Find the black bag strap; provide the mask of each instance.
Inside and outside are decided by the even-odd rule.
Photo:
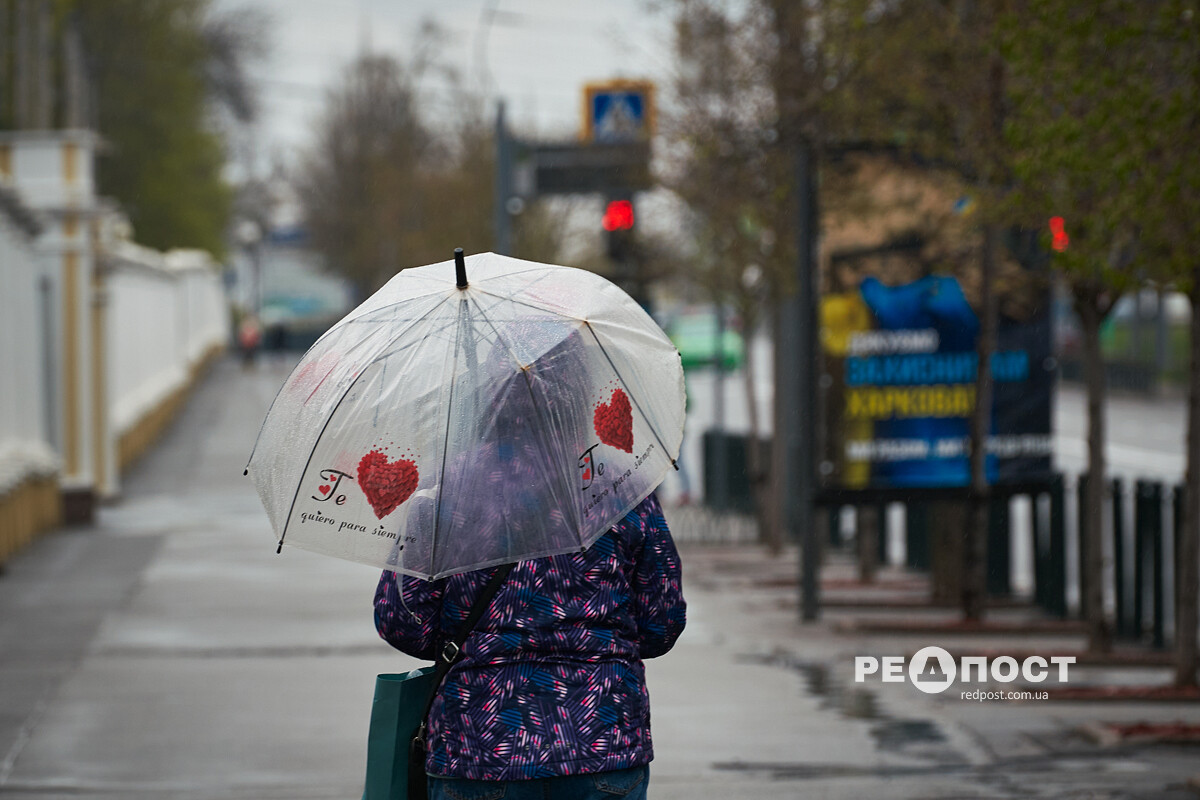
[[[442,683],[452,667],[460,658],[463,645],[478,622],[485,612],[491,601],[516,564],[511,562],[497,568],[472,606],[467,617],[460,626],[453,639],[445,644],[437,661],[432,689],[424,710],[418,730],[412,742],[412,747],[424,753],[427,719]]]

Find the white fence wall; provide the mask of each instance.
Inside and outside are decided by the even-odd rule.
[[[58,469],[58,458],[51,442],[47,414],[48,404],[45,365],[47,346],[45,340],[46,326],[42,316],[44,305],[40,287],[44,267],[34,245],[34,229],[19,207],[14,195],[1,187],[6,196],[0,204],[0,497],[29,478],[53,475]]]
[[[186,356],[189,364],[194,364],[207,355],[214,347],[227,341],[230,333],[230,323],[226,293],[219,272],[219,267],[205,251],[177,250],[166,254],[166,265],[179,277],[182,284],[179,293],[179,309]]]
[[[215,349],[224,345],[229,335],[228,309],[218,267],[206,253],[195,251],[175,251],[165,254],[126,242],[118,242],[102,255],[106,303],[107,390],[110,434],[114,444],[180,390],[187,387],[197,366]],[[104,493],[111,494],[115,487],[107,486]]]

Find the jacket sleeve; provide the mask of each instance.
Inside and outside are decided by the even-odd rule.
[[[656,497],[651,494],[643,508],[644,537],[642,551],[635,567],[632,585],[634,609],[639,635],[639,655],[643,658],[651,658],[663,655],[674,645],[686,625],[686,603],[682,595],[680,559]]]
[[[374,601],[376,628],[382,638],[398,650],[420,659],[435,659],[440,631],[440,619],[444,581],[429,582],[384,570],[379,582]]]

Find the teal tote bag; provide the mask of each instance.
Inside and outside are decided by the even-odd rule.
[[[397,800],[407,797],[408,785],[409,750],[411,741],[418,729],[428,701],[434,689],[436,666],[427,666],[403,674],[381,674],[377,676],[369,729],[366,778],[363,800]]]

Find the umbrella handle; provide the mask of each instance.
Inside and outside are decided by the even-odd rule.
[[[467,287],[468,283],[466,275],[464,253],[462,248],[455,248],[454,252],[454,256],[456,272],[456,284],[459,289],[463,289]]]

